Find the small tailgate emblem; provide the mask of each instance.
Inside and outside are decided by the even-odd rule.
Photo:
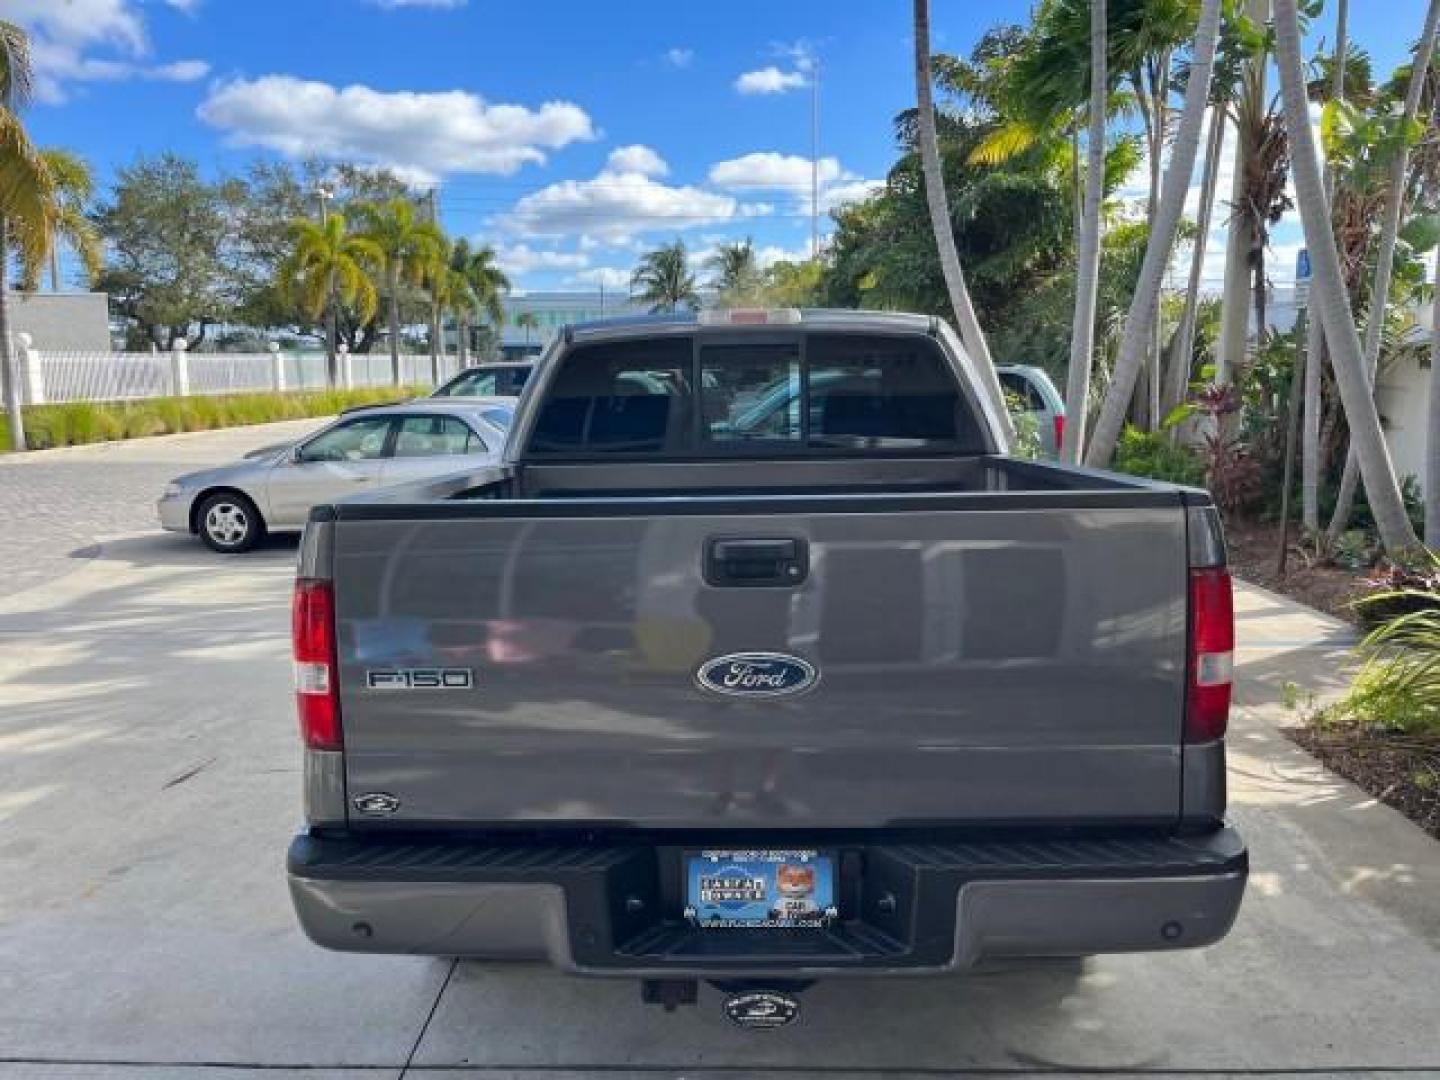
[[[358,812],[370,816],[384,816],[394,813],[400,807],[400,801],[395,795],[381,792],[361,794],[353,798],[353,804]]]
[[[776,697],[797,694],[809,689],[819,681],[819,671],[807,661],[791,655],[767,652],[747,652],[726,655],[706,661],[696,673],[696,680],[701,687],[716,693],[733,696],[760,697]]]

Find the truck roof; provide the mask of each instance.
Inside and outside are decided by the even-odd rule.
[[[574,340],[592,340],[671,332],[678,333],[711,332],[730,334],[746,332],[773,333],[779,330],[828,330],[892,332],[899,330],[914,332],[929,332],[939,324],[932,316],[908,313],[849,309],[811,309],[800,309],[798,322],[774,323],[704,323],[694,311],[650,315],[622,316],[575,323],[568,328],[568,336]]]

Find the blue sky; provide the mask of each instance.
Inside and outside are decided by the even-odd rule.
[[[621,283],[639,249],[680,234],[697,253],[726,238],[751,236],[767,258],[804,255],[809,243],[809,80],[816,60],[821,70],[821,159],[826,202],[852,196],[883,176],[894,157],[891,119],[912,100],[910,5],[902,0],[733,0],[724,4],[533,2],[448,0],[0,0],[0,15],[29,26],[37,44],[42,96],[28,118],[38,142],[75,148],[95,164],[102,178],[138,155],[172,150],[197,158],[208,170],[235,170],[257,155],[323,155],[394,165],[421,183],[437,183],[447,228],[494,243],[521,286],[534,289]],[[1352,3],[1352,34],[1388,71],[1423,22],[1422,0]],[[1026,20],[1031,5],[1023,0],[932,0],[936,49],[964,53],[992,23]],[[1297,234],[1289,224],[1275,238],[1290,256]]]

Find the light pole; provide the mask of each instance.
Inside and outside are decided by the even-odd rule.
[[[337,357],[336,347],[338,335],[337,286],[336,275],[333,264],[333,258],[337,253],[331,252],[332,263],[328,276],[327,323],[326,336],[326,366],[329,385],[332,389],[338,384]],[[316,191],[320,214],[320,220],[328,242],[329,203],[335,196],[332,189],[324,185],[318,185]]]
[[[811,189],[812,259],[818,259],[820,254],[819,225],[819,94],[819,59],[812,54],[808,59],[809,74],[812,92],[811,99],[811,125],[812,147]]]

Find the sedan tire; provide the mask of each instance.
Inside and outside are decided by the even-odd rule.
[[[211,550],[224,554],[236,554],[248,551],[256,546],[265,534],[266,528],[262,517],[254,503],[247,497],[237,492],[216,492],[203,500],[196,513],[196,524],[200,538]]]

